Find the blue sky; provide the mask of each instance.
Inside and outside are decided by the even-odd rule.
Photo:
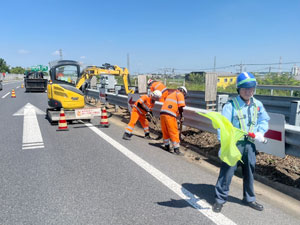
[[[130,70],[132,74],[156,72],[163,68],[174,68],[176,73],[199,70],[214,67],[214,57],[216,57],[216,67],[238,64],[279,63],[281,57],[283,63],[290,62],[300,62],[300,0],[189,0],[97,0],[22,0],[1,0],[0,5],[1,26],[0,39],[0,58],[4,58],[8,65],[26,67],[40,64],[47,65],[49,61],[59,59],[58,50],[62,49],[64,59],[70,59],[80,61],[86,64],[99,65],[106,63],[116,64],[122,67],[127,66],[127,53],[130,59]],[[245,66],[247,71],[260,70],[269,66]],[[292,65],[281,65],[282,70],[289,70]],[[236,72],[236,67],[221,70]]]

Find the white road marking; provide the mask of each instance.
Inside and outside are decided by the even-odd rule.
[[[2,97],[3,99],[12,92],[9,92],[3,96]]]
[[[44,143],[42,142],[35,142],[33,143],[23,143],[22,148],[23,149],[33,149],[40,148],[44,148]]]
[[[43,140],[38,122],[36,114],[45,114],[44,112],[29,103],[26,104],[26,105],[15,113],[14,116],[24,116],[23,126],[23,130],[22,149],[31,149],[44,148],[44,145]]]
[[[141,158],[119,143],[112,138],[101,131],[88,122],[84,124],[88,127],[99,136],[113,146],[119,151],[146,171],[183,199],[205,216],[218,225],[233,225],[237,223],[235,223],[221,213],[214,213],[212,210],[211,205],[201,199],[190,192],[160,171]]]
[[[17,89],[21,86],[17,86],[16,89]]]

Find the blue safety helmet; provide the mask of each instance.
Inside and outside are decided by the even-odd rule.
[[[248,72],[242,72],[244,73],[240,73],[237,78],[237,89],[244,88],[252,88],[257,86],[257,83],[255,78],[254,75]]]

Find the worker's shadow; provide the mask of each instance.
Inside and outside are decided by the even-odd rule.
[[[155,147],[163,149],[163,143],[155,143],[149,142],[148,144]],[[156,139],[151,139],[154,140]]]
[[[215,187],[214,185],[206,184],[197,184],[185,183],[183,184],[182,185],[182,193],[186,194],[187,199],[186,200],[182,199],[176,200],[177,199],[172,199],[169,201],[161,202],[157,202],[158,205],[169,207],[177,208],[181,208],[190,207],[195,208],[189,203],[196,204],[199,206],[196,208],[204,208],[200,205],[202,204],[196,203],[200,200],[204,200],[211,205],[213,205],[215,201]],[[228,196],[228,202],[233,202],[238,204],[242,204],[241,200],[232,196]]]

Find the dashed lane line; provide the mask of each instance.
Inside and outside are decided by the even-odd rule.
[[[12,92],[9,92],[3,96],[2,97],[3,99]]]

